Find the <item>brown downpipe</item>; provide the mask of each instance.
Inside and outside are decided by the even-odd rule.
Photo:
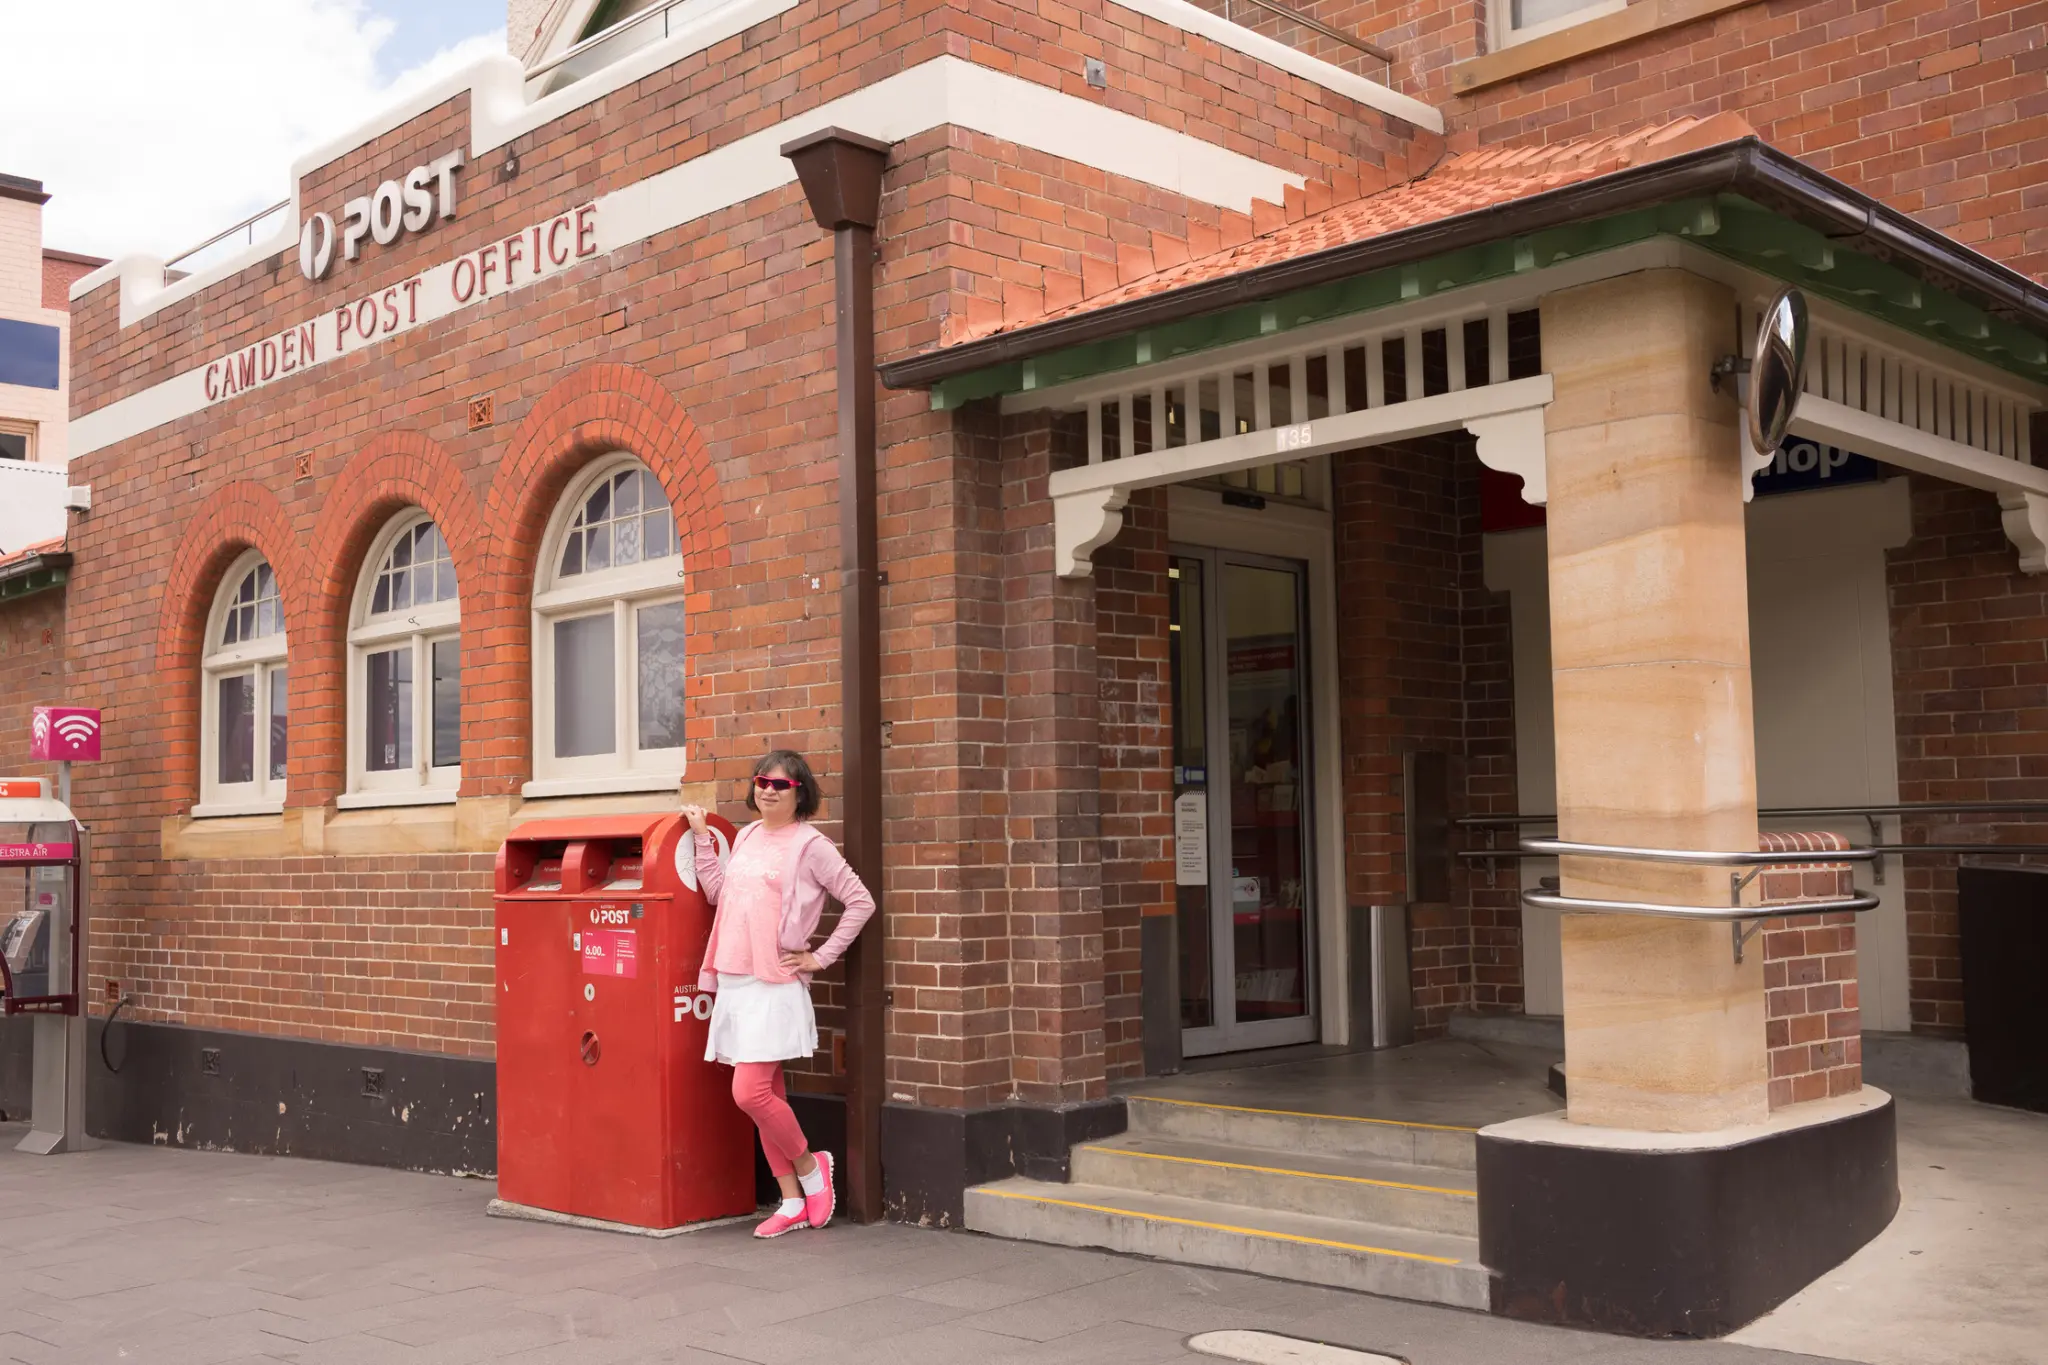
[[[876,475],[876,388],[873,291],[874,245],[887,143],[831,127],[782,145],[781,154],[792,160],[817,224],[835,234],[837,452],[842,560],[841,608],[842,832],[846,856],[877,902],[874,922],[846,954],[847,1132],[846,1210],[858,1222],[877,1222],[884,1212],[879,1130],[884,1082],[884,915],[881,806],[880,629]]]

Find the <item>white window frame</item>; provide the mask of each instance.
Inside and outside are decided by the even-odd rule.
[[[201,666],[200,802],[191,813],[196,817],[281,813],[285,803],[286,781],[270,778],[270,702],[274,676],[280,669],[287,670],[287,735],[290,721],[288,626],[271,635],[229,646],[219,645],[227,612],[244,579],[267,559],[260,551],[250,550],[237,559],[224,577],[207,618]],[[223,783],[218,780],[219,742],[218,685],[220,679],[249,672],[255,677],[253,726],[254,734],[253,780],[245,783]],[[283,608],[280,583],[280,613]]]
[[[9,461],[15,463],[35,464],[39,462],[39,424],[32,421],[0,418],[0,433],[25,437],[25,452],[22,461]]]
[[[684,600],[686,584],[680,525],[676,527],[677,552],[660,560],[557,579],[564,541],[577,512],[597,484],[629,468],[647,468],[638,458],[621,453],[596,461],[568,486],[555,508],[540,549],[531,614],[534,777],[521,788],[524,797],[672,790],[686,769],[686,746],[642,750],[637,745],[638,720],[637,611]],[[608,753],[567,758],[555,756],[554,624],[562,620],[601,614],[608,607],[614,623],[615,748]]]
[[[351,610],[347,678],[347,790],[336,798],[337,808],[453,803],[459,796],[461,764],[433,766],[431,651],[435,643],[454,639],[460,652],[460,598],[371,616],[374,587],[395,541],[432,519],[423,509],[413,508],[393,518],[375,541],[360,570]],[[368,767],[365,750],[369,734],[367,666],[370,655],[405,646],[412,651],[414,764],[405,770],[373,771]]]
[[[1496,51],[1564,30],[1598,17],[1617,12],[1627,7],[1628,0],[1591,0],[1581,8],[1553,19],[1520,28],[1513,27],[1513,0],[1489,0],[1492,47]]]

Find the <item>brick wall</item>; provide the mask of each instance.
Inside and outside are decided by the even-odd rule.
[[[1478,513],[1479,467],[1469,436],[1457,435],[1343,453],[1333,459],[1347,894],[1356,905],[1406,902],[1402,811],[1404,754],[1434,749],[1450,756],[1453,815],[1513,811],[1515,790],[1512,748],[1512,664],[1506,601],[1482,586]],[[1460,864],[1454,868],[1451,902],[1412,911],[1409,937],[1418,1035],[1439,1034],[1459,1008],[1520,1009],[1519,895]]]
[[[2048,801],[2048,580],[2020,573],[1994,495],[1912,476],[1912,540],[1887,554],[1901,801]],[[1925,854],[1904,857],[1912,1019],[1915,1030],[1956,1034],[1964,1024],[1954,854]],[[2048,843],[2047,817],[1957,814],[1905,822],[1902,835],[1907,843]]]
[[[27,760],[32,708],[64,702],[67,682],[65,650],[65,590],[47,590],[0,605],[0,775],[23,776],[54,775],[54,765],[36,764]]]
[[[0,776],[50,776],[54,795],[55,765],[30,762],[28,757],[32,708],[63,701],[65,681],[64,589],[54,589],[0,604]],[[9,913],[21,904],[24,877],[20,868],[0,869],[0,907]],[[77,768],[79,786],[90,780],[91,768]]]
[[[1134,495],[1117,538],[1094,555],[1099,683],[1101,700],[1100,736],[1106,1076],[1110,1081],[1143,1075],[1141,918],[1148,914],[1175,914],[1171,698],[1166,489],[1154,489]]]
[[[94,969],[137,990],[137,1018],[205,1019],[264,1031],[488,1052],[488,870],[467,854],[403,852],[373,859],[306,856],[263,862],[163,857],[163,828],[189,808],[196,787],[198,634],[226,566],[247,546],[264,551],[284,585],[293,675],[288,817],[357,823],[331,805],[343,785],[345,631],[355,574],[377,530],[406,505],[426,508],[448,536],[461,583],[464,649],[464,802],[513,804],[531,771],[529,605],[537,540],[562,488],[592,457],[623,447],[654,468],[676,507],[689,573],[688,780],[713,782],[727,812],[754,755],[777,744],[808,751],[823,776],[831,833],[838,757],[830,247],[792,185],[87,457],[100,505],[79,536],[72,634],[89,683],[75,700],[107,710],[109,756],[88,808],[104,830],[108,916]],[[1054,579],[1044,478],[1053,433],[1005,432],[992,410],[932,414],[923,394],[881,393],[880,502],[884,611],[890,1093],[940,1105],[1099,1095],[1108,1066],[1136,1065],[1135,914],[1164,894],[1163,681],[1163,554],[1139,542],[1142,509],[1096,585]],[[1305,173],[1405,148],[1409,134],[1307,83],[1104,3],[1026,12],[1005,4],[808,5],[520,138],[518,175],[465,171],[461,214],[310,284],[281,256],[123,329],[111,285],[79,302],[77,411],[84,413],[335,304],[767,125],[733,111],[758,106],[784,118],[918,61],[951,52]],[[1214,208],[957,129],[935,129],[896,148],[885,188],[876,306],[883,357],[930,345],[970,311],[1215,216]],[[468,138],[465,93],[305,176],[304,202],[326,206]],[[1095,592],[1128,594],[1097,654]],[[1098,96],[1080,79],[1083,55],[1104,57],[1112,87]],[[465,403],[494,396],[496,424],[469,431]],[[446,1011],[419,1009],[418,984],[431,979]],[[836,997],[828,982],[819,999],[828,1035]]]
[[[42,262],[42,301],[44,309],[68,312],[70,307],[69,292],[71,285],[105,262],[95,258],[77,256],[67,253],[44,250]]]
[[[42,206],[0,194],[0,316],[41,321],[39,314],[43,304],[41,222]]]
[[[1486,5],[1476,0],[1327,0],[1309,7],[1318,17],[1391,46],[1397,54],[1393,84],[1445,108],[1455,145],[1560,141],[1688,115],[1738,112],[1769,143],[1932,227],[2038,278],[2048,273],[2048,205],[2037,196],[2039,149],[2048,137],[2048,6],[1973,0],[1942,7],[1919,0],[1770,0],[1664,30],[1459,97],[1450,95],[1452,67],[1485,50]]]
[[[1766,920],[1756,940],[1762,943],[1767,1007],[1766,1031],[1770,1065],[1769,1108],[1851,1093],[1861,1087],[1861,1027],[1858,994],[1855,914],[1839,913]],[[1854,875],[1850,864],[1823,863],[1764,870],[1758,878],[1758,902],[1771,905],[1844,898],[1854,893]],[[1849,848],[1848,840],[1831,833],[1764,832],[1758,846],[1765,852],[1816,851]]]

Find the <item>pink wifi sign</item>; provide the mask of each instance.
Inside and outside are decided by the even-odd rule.
[[[98,709],[40,706],[33,709],[30,759],[37,761],[56,762],[63,761],[95,762],[101,759],[101,713]]]

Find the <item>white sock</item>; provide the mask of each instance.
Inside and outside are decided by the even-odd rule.
[[[784,1198],[779,1206],[778,1213],[784,1217],[794,1217],[805,1212],[805,1203],[802,1199],[794,1198]]]
[[[826,1176],[824,1162],[821,1157],[814,1166],[813,1171],[807,1175],[798,1175],[800,1186],[807,1196],[824,1192]]]

